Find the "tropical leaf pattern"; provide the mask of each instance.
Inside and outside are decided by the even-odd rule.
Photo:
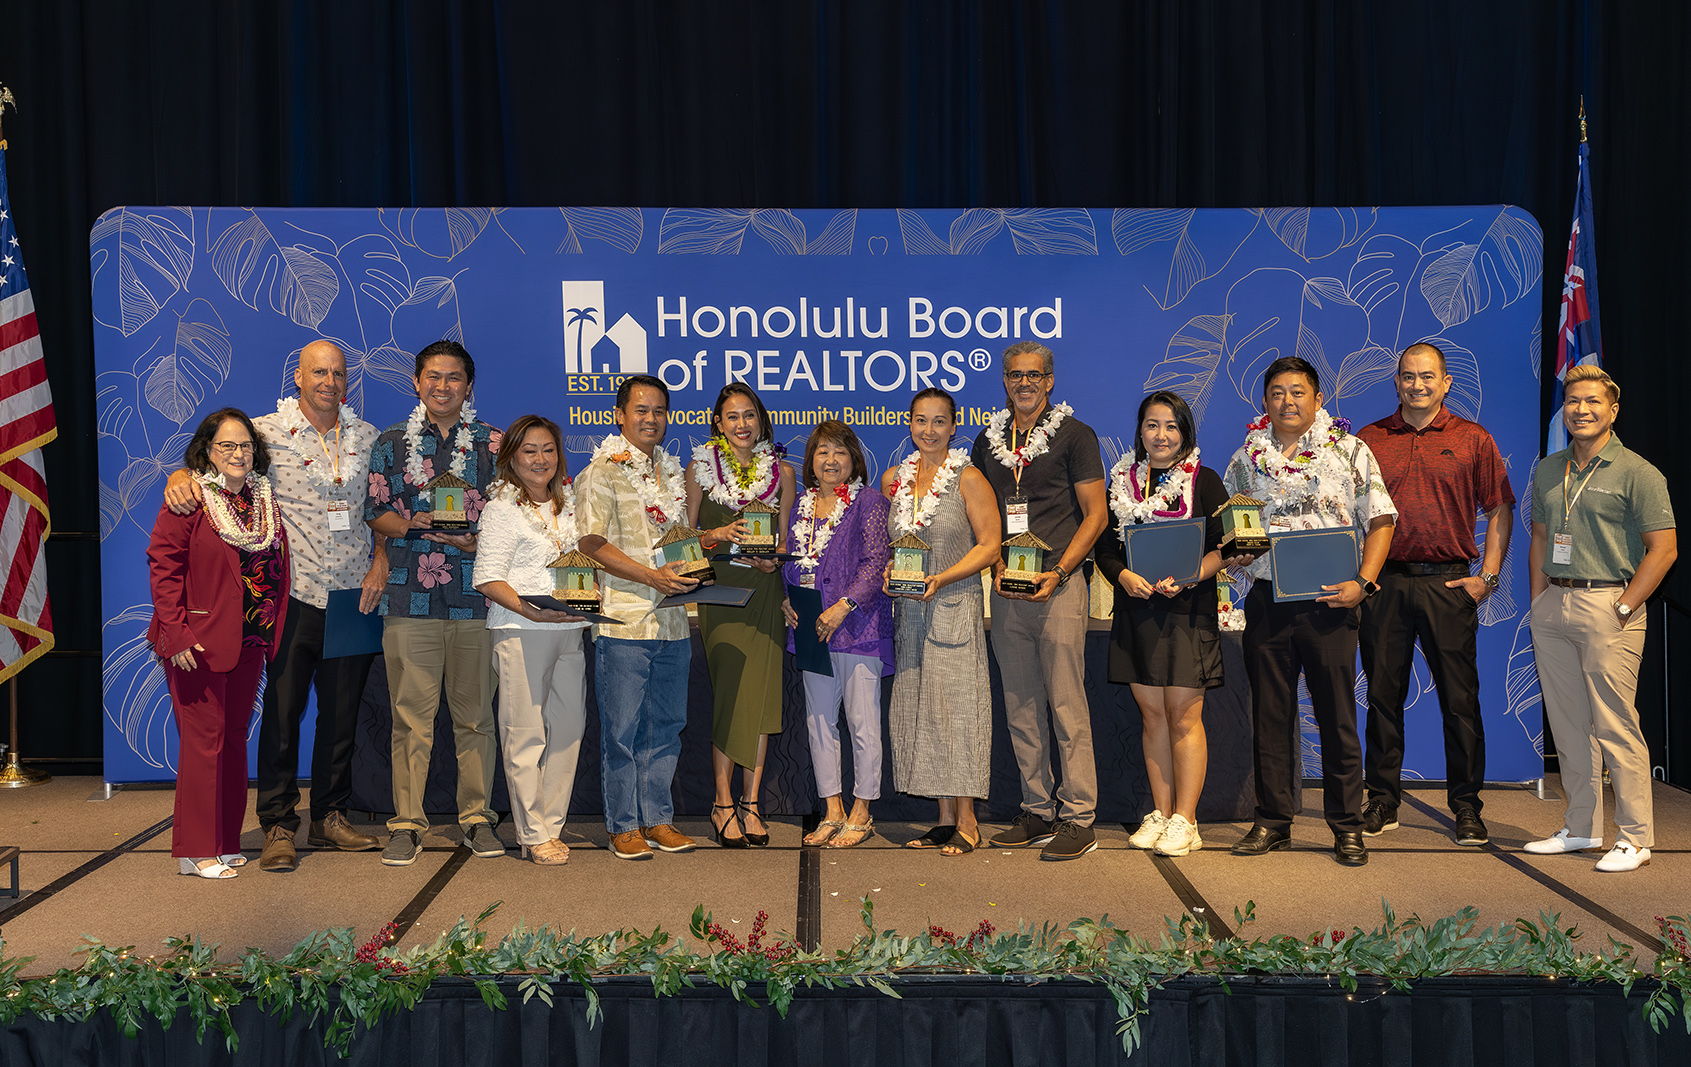
[[[195,221],[189,208],[165,207],[145,209],[115,208],[101,216],[91,231],[91,269],[97,285],[116,283],[116,308],[101,308],[96,317],[100,324],[118,329],[127,338],[152,321],[177,293],[184,291],[195,262]]]
[[[230,294],[255,311],[263,299],[272,310],[285,315],[298,325],[315,329],[323,322],[339,294],[340,281],[333,267],[314,249],[302,244],[282,245],[262,218],[249,207],[225,212],[213,211],[213,225],[225,224],[207,246],[214,272]]]
[[[1146,286],[1157,299],[1159,307],[1166,310],[1180,305],[1195,286],[1222,273],[1257,228],[1259,218],[1255,212],[1232,213],[1218,225],[1195,226],[1197,209],[1118,209],[1112,215],[1112,234],[1119,254],[1128,258],[1150,249],[1168,256],[1168,266],[1159,283]],[[1168,245],[1168,249],[1154,249],[1160,245]]]
[[[644,232],[644,215],[638,208],[569,208],[558,208],[564,220],[566,235],[558,247],[557,252],[578,255],[584,251],[583,242],[589,240],[598,241],[631,255],[639,248]]]
[[[1020,255],[1096,255],[1098,251],[1096,228],[1089,212],[1076,209],[1005,209],[973,208],[961,212],[950,222],[946,238],[940,238],[921,212],[901,208],[897,215],[907,255],[979,255],[1002,233],[1007,233],[1015,252]]]
[[[1504,307],[1536,291],[1542,275],[1542,235],[1537,227],[1508,208],[1499,209],[1477,241],[1452,243],[1444,248],[1426,267],[1420,282],[1421,292],[1434,316],[1447,328],[1461,324],[1498,301]]]

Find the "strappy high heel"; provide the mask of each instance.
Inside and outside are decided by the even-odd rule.
[[[720,847],[737,849],[748,847],[748,839],[742,823],[740,836],[729,837],[724,834],[728,826],[740,822],[736,804],[712,804],[711,825],[716,842]],[[716,825],[714,815],[715,810],[728,810],[734,814],[720,826]]]
[[[764,847],[768,845],[770,838],[768,833],[754,834],[747,829],[744,817],[746,813],[756,814],[761,821],[763,817],[761,811],[755,810],[760,806],[760,801],[741,797],[737,803],[738,807],[736,814],[741,824],[741,828],[745,839],[753,847]]]
[[[211,880],[221,880],[237,877],[237,872],[227,865],[218,857],[207,857],[199,858],[179,857],[179,875],[194,876]]]

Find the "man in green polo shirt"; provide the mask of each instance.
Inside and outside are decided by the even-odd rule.
[[[1619,408],[1619,386],[1597,366],[1572,367],[1565,380],[1562,414],[1571,446],[1544,459],[1534,477],[1531,501],[1531,632],[1546,716],[1556,746],[1567,804],[1564,826],[1550,837],[1525,844],[1527,852],[1550,854],[1601,848],[1604,839],[1600,769],[1607,764],[1615,797],[1616,844],[1595,866],[1599,872],[1629,872],[1649,862],[1653,839],[1650,760],[1634,704],[1646,628],[1645,604],[1677,557],[1676,530],[1665,478],[1655,467],[1623,446],[1612,430]]]

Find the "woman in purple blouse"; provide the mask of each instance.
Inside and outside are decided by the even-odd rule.
[[[802,590],[814,590],[822,608],[814,623],[817,637],[828,646],[832,676],[803,671],[807,729],[818,792],[826,804],[824,819],[803,844],[851,848],[874,834],[868,803],[880,796],[882,762],[881,679],[894,669],[891,604],[882,587],[883,572],[890,555],[887,527],[888,503],[878,491],[862,492],[866,469],[862,447],[851,428],[831,419],[818,425],[809,438],[802,471],[806,488],[789,520],[787,546],[797,557],[783,571],[790,592],[782,607],[789,628],[801,623],[791,598],[809,598]],[[848,814],[842,798],[839,718],[842,702],[852,749],[854,801]]]

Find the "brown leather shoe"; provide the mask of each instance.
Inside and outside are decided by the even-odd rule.
[[[653,855],[643,831],[638,829],[610,835],[611,852],[618,858],[628,860],[650,860]]]
[[[297,866],[297,855],[293,839],[295,832],[282,825],[275,825],[265,831],[266,840],[258,864],[261,870],[274,873],[284,873],[294,871]]]
[[[655,826],[641,828],[641,832],[647,844],[662,851],[670,853],[683,853],[692,851],[698,847],[695,840],[683,834],[672,824],[662,824]]]
[[[343,851],[363,851],[372,850],[380,846],[381,842],[374,836],[362,833],[352,826],[342,812],[331,812],[324,820],[310,822],[307,843],[314,847],[333,847]]]

